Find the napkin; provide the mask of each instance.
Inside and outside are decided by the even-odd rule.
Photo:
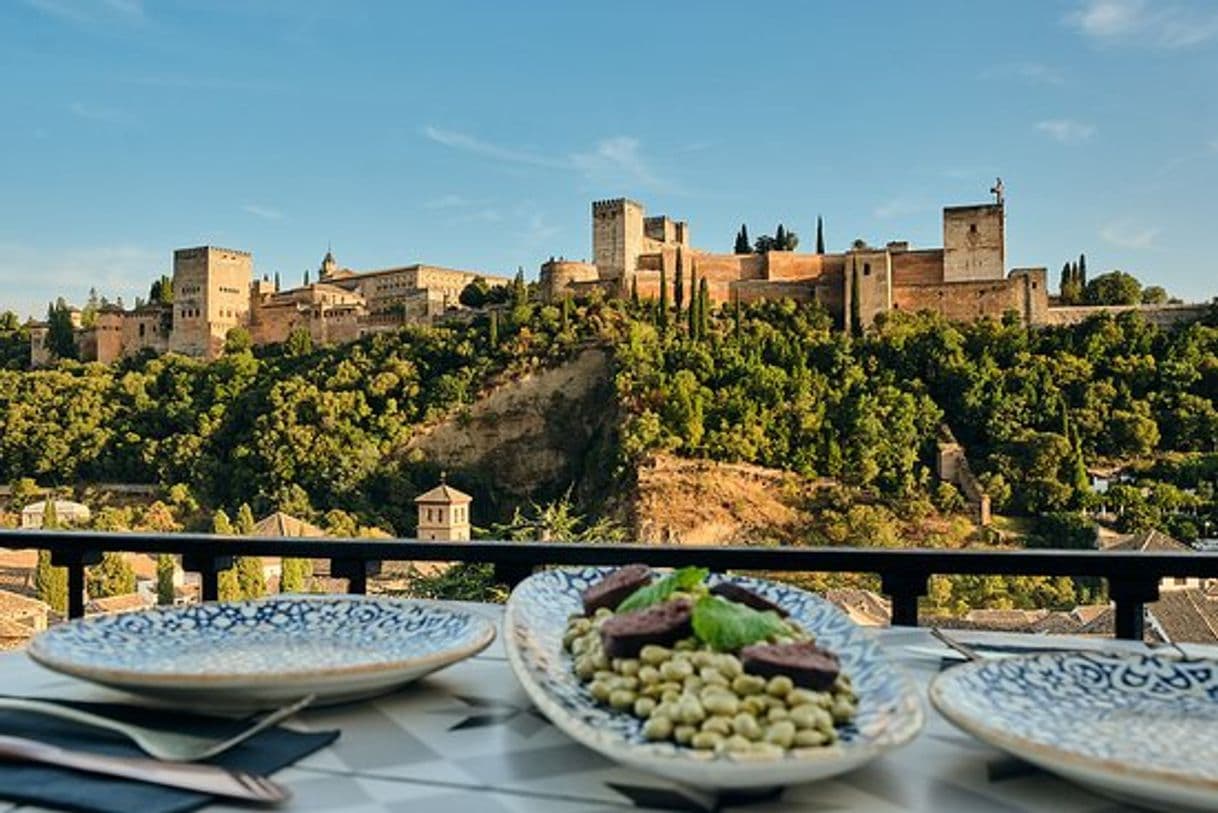
[[[96,813],[177,813],[199,809],[215,799],[210,795],[39,764],[0,760],[0,799],[60,809]],[[289,765],[336,740],[339,731],[302,733],[274,726],[207,762],[221,766],[265,775]],[[0,711],[0,734],[25,737],[66,748],[122,756],[147,756],[121,735],[42,715],[13,711]],[[104,703],[69,702],[56,699],[53,702],[148,727],[189,733],[218,739],[236,733],[243,725],[234,720],[138,706]]]

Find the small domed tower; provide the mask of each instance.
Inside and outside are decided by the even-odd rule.
[[[319,273],[319,281],[325,281],[330,279],[334,276],[338,269],[338,265],[332,252],[329,247],[322,261]]]

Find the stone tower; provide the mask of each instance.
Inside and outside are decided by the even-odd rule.
[[[601,280],[618,287],[619,292],[629,289],[631,278],[636,270],[638,256],[643,252],[644,230],[644,208],[640,203],[624,198],[592,202],[593,259]]]
[[[1005,216],[1003,203],[981,205],[946,207],[943,212],[944,282],[1002,280],[1005,276]]]
[[[338,268],[336,260],[329,247],[322,261],[319,271],[319,281],[327,281],[333,278]]]
[[[205,246],[174,251],[173,261],[173,325],[169,341],[169,351],[211,359],[221,354],[227,333],[231,328],[244,325],[248,322],[250,284],[253,277],[252,256],[249,252]]]
[[[416,498],[415,502],[418,512],[417,539],[427,541],[437,540],[444,541],[470,541],[471,528],[469,514],[469,508],[472,500],[470,496],[448,485],[442,476],[438,486]]]

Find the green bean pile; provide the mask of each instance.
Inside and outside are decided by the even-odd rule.
[[[601,607],[592,618],[577,614],[570,617],[563,638],[563,648],[572,655],[574,672],[597,701],[644,720],[643,735],[650,741],[671,741],[700,750],[737,755],[781,756],[787,749],[825,747],[837,741],[836,726],[849,722],[857,711],[857,701],[848,676],[841,673],[828,691],[818,692],[796,687],[789,676],[780,675],[769,678],[746,673],[736,654],[715,652],[692,637],[678,641],[672,648],[644,645],[637,658],[608,658],[602,648],[599,626],[614,613]],[[786,621],[791,637],[781,636],[770,642],[812,639],[793,620]]]

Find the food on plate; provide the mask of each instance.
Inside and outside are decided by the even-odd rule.
[[[651,580],[651,570],[645,565],[637,564],[620,568],[601,581],[586,590],[582,596],[585,614],[590,615],[601,607],[616,608],[622,601]]]
[[[708,588],[706,568],[682,568],[655,580],[644,565],[634,565],[615,571],[583,592],[583,605],[594,609],[570,617],[562,643],[571,656],[574,672],[597,701],[642,720],[641,735],[650,741],[672,741],[680,746],[734,756],[782,756],[788,749],[824,747],[838,741],[838,728],[854,719],[858,701],[836,655],[816,645],[815,639],[769,599],[743,587],[723,581]]]

